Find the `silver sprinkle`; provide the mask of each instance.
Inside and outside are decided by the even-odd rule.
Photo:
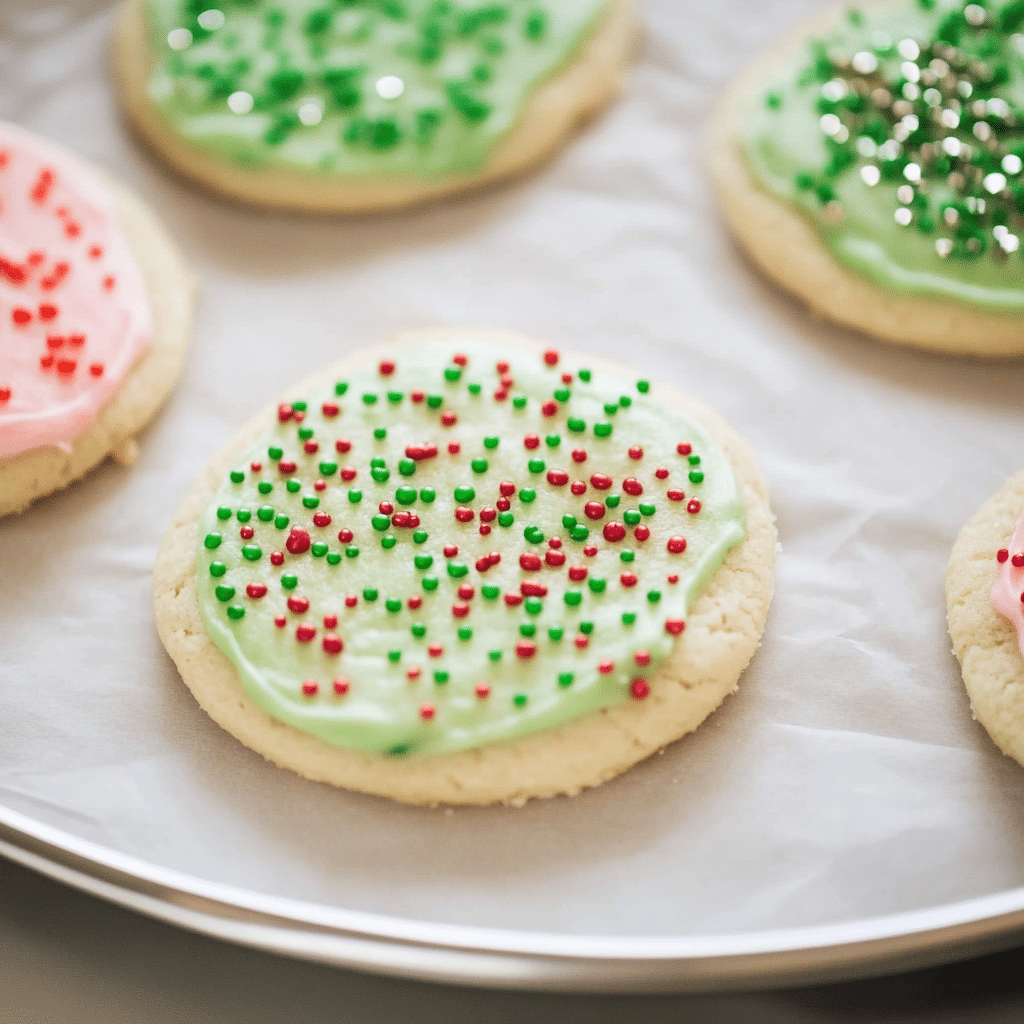
[[[951,254],[953,247],[953,241],[947,238],[938,238],[935,243],[935,248],[939,257],[944,259]]]

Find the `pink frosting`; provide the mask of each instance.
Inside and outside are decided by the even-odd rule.
[[[143,278],[119,227],[111,199],[81,164],[55,147],[14,126],[0,123],[0,459],[43,446],[56,446],[67,452],[75,439],[92,425],[101,409],[110,400],[128,370],[151,342],[151,315]]]
[[[1016,632],[1022,656],[1024,656],[1024,584],[1024,513],[1017,522],[1008,548],[1001,550],[996,557],[1002,562],[991,592],[991,602],[994,609],[1010,621]]]

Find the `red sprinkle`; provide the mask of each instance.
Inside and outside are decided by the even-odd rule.
[[[685,493],[680,489],[676,488],[672,488],[667,491],[667,497],[673,501],[682,501],[685,497]]]
[[[497,518],[497,510],[490,506],[486,506],[481,509],[479,514],[482,522],[489,523],[493,521]]]
[[[700,512],[702,506],[700,501],[696,499],[691,499],[687,505],[687,511],[691,514],[696,514]]]
[[[686,550],[687,544],[686,539],[681,536],[676,535],[671,537],[668,541],[666,545],[668,551],[673,554],[681,554]]]
[[[329,526],[332,521],[331,515],[323,511],[317,511],[313,517],[313,522],[315,526],[321,528]]]
[[[294,461],[281,460],[278,465],[279,470],[282,475],[291,475],[296,471],[297,465]]]
[[[349,689],[349,681],[344,677],[338,677],[333,682],[333,686],[334,692],[338,695],[346,695]]]
[[[421,667],[417,666],[414,666],[407,669],[406,674],[408,679],[412,681],[418,678],[422,672]]]
[[[405,448],[405,456],[417,462],[434,457],[439,453],[435,443],[427,443],[410,445]]]
[[[294,411],[290,405],[281,403],[278,407],[278,418],[280,422],[285,422],[292,418]]]
[[[423,402],[425,398],[425,392],[417,390],[410,393],[411,401],[418,404]]]
[[[457,354],[453,356],[453,362],[457,365],[464,367],[468,364],[468,358],[463,354]]]
[[[54,356],[50,353],[40,356],[40,365],[44,368],[48,368],[52,366],[54,362]]]
[[[549,417],[554,416],[558,410],[558,406],[556,402],[550,399],[541,406],[542,415]]]
[[[655,471],[655,477],[660,480],[666,479],[669,475],[669,470],[664,467],[658,467]]]
[[[620,581],[623,587],[630,588],[636,586],[638,579],[637,574],[630,572],[623,572],[620,576]]]
[[[279,551],[275,551],[271,553],[270,558],[271,564],[278,566],[282,565],[284,561],[284,553]]]
[[[513,607],[520,605],[523,601],[523,597],[521,594],[514,591],[509,591],[504,596],[504,601],[508,606]]]
[[[466,603],[462,602],[455,602],[452,606],[452,615],[457,618],[463,618],[467,616],[470,610],[470,606]]]
[[[603,674],[608,674],[613,671],[614,666],[612,661],[610,659],[606,659],[599,662],[598,667],[599,672]]]
[[[529,553],[520,554],[519,563],[521,568],[526,571],[537,571],[541,569],[542,565],[541,559],[537,554]]]
[[[548,540],[549,547],[556,549],[561,548],[562,542],[559,537],[553,537]]]
[[[689,456],[692,452],[692,444],[681,442],[677,446],[677,453],[682,456]]]
[[[575,636],[574,641],[575,646],[579,649],[586,649],[589,643],[589,637],[585,634],[580,633]]]
[[[516,493],[516,486],[513,482],[507,481],[502,481],[499,486],[499,491],[502,496],[506,497],[510,497]]]
[[[442,413],[440,418],[443,426],[449,427],[454,425],[457,421],[457,416],[452,410],[447,410]]]
[[[317,479],[314,483],[314,489],[319,492],[326,490],[327,484],[325,480],[321,479]]]
[[[11,388],[7,387],[0,387],[0,402],[5,402],[9,400],[12,394]]]
[[[42,303],[38,309],[38,315],[41,320],[48,321],[54,318],[58,315],[58,308],[51,303]]]
[[[584,463],[587,459],[587,452],[583,449],[574,449],[572,452],[572,458],[575,463]]]
[[[628,450],[629,457],[634,460],[639,460],[643,458],[644,452],[643,448],[637,445],[635,446],[631,446]]]
[[[568,373],[563,373],[561,377],[562,383],[567,385],[572,383],[573,379],[572,375]]]
[[[279,628],[283,628],[286,624],[287,621],[284,615],[279,615],[274,618],[274,622],[275,626]]]
[[[415,594],[410,596],[407,602],[408,607],[412,610],[418,609],[422,604],[422,596]]]
[[[481,682],[477,684],[476,683],[475,692],[478,697],[482,699],[488,697],[490,693],[490,686],[485,682]]]
[[[598,552],[598,548],[594,545],[586,545],[583,550],[583,554],[588,557],[594,557]]]
[[[566,556],[564,552],[550,548],[545,555],[545,562],[549,565],[555,567],[560,567],[566,562]]]
[[[287,606],[291,612],[299,614],[305,613],[309,607],[309,600],[302,596],[290,596],[287,601]]]
[[[531,434],[524,437],[524,447],[530,450],[538,448],[540,444],[540,440],[539,435]]]
[[[634,538],[641,543],[650,538],[650,530],[646,525],[640,524],[634,530]]]
[[[325,628],[330,629],[334,629],[337,625],[337,615],[333,614],[324,615],[323,623]]]
[[[634,654],[635,663],[641,666],[646,666],[651,662],[649,651],[641,649]]]
[[[509,499],[505,497],[500,497],[496,503],[496,507],[499,512],[509,511],[511,507],[511,503]]]
[[[548,593],[548,587],[533,581],[523,581],[520,585],[520,592],[525,597],[546,597]]]
[[[64,374],[70,374],[74,372],[77,366],[77,360],[65,358],[63,359],[59,359],[56,364],[58,372]]]
[[[304,444],[304,451],[308,454],[315,454],[319,449],[319,443],[313,439],[309,439]]]
[[[335,443],[335,448],[338,453],[344,454],[351,450],[352,444],[350,440],[346,439],[338,439]]]
[[[330,402],[324,402],[322,405],[322,413],[325,417],[330,418],[336,417],[340,413],[340,408],[336,403]]]
[[[301,623],[296,629],[296,639],[302,643],[307,643],[312,641],[316,635],[316,628],[307,623]]]
[[[268,587],[264,584],[259,582],[252,582],[247,585],[246,590],[247,596],[255,600],[260,599],[266,595]]]
[[[475,590],[473,586],[469,584],[463,584],[459,586],[457,593],[460,599],[465,600],[471,600],[475,595]]]
[[[351,466],[345,466],[340,470],[340,475],[343,481],[350,482],[356,478],[357,474],[357,470]]]
[[[302,683],[302,691],[305,696],[314,696],[318,693],[319,687],[318,682],[307,680]]]
[[[1009,557],[1009,553],[1007,549],[1003,548],[998,551],[996,555],[997,561],[1001,564],[1006,562]]]
[[[587,517],[592,520],[599,520],[603,518],[606,512],[605,506],[603,502],[593,501],[588,501],[584,507],[584,512]]]
[[[559,360],[559,354],[557,350],[548,350],[544,352],[543,358],[545,363],[549,366],[556,366]]]
[[[1024,551],[1013,555],[1010,560],[1012,565],[1017,568],[1024,567]]]
[[[580,565],[574,565],[569,568],[568,573],[569,579],[575,582],[579,582],[583,580],[587,577],[588,573],[587,567]]]
[[[456,455],[460,453],[461,447],[458,442],[453,442],[448,444],[447,449],[450,455]]]
[[[630,688],[631,695],[638,700],[646,699],[650,693],[650,686],[647,681],[641,678],[637,678],[632,681]]]
[[[600,490],[608,490],[612,485],[612,479],[608,475],[601,473],[596,473],[591,476],[590,481],[591,485]]]
[[[479,531],[478,531],[481,536],[485,536],[489,535],[492,531],[492,527],[486,524],[479,525]]]
[[[435,716],[435,709],[433,705],[429,704],[423,704],[420,708],[419,713],[421,718],[425,720],[432,720]]]
[[[624,479],[622,486],[624,491],[631,496],[640,496],[643,492],[643,486],[635,477],[628,477]]]
[[[446,558],[452,558],[458,555],[459,548],[455,545],[445,545],[443,548],[443,553]]]
[[[474,510],[465,506],[458,506],[456,509],[454,514],[457,521],[464,523],[472,521],[475,516]]]
[[[354,535],[352,529],[344,528],[338,532],[338,540],[343,543],[348,544],[354,539]]]
[[[428,655],[433,658],[441,657],[443,654],[443,646],[437,643],[435,643],[428,646]]]
[[[395,363],[390,360],[382,360],[379,365],[379,371],[382,376],[389,376],[393,374],[395,370]]]
[[[517,656],[522,659],[527,659],[533,657],[536,652],[537,646],[534,641],[525,639],[518,642],[515,649]]]
[[[348,594],[345,599],[345,603],[346,607],[351,608],[356,606],[358,602],[358,596],[355,594]]]
[[[508,372],[509,368],[509,363],[503,361],[496,363],[496,369],[498,373],[503,374]]]
[[[616,521],[613,521],[606,524],[603,531],[604,539],[610,542],[617,542],[622,540],[626,535],[626,530],[624,525]]]
[[[335,655],[340,654],[344,647],[344,643],[340,637],[333,633],[329,633],[324,636],[322,643],[323,650],[330,655]]]
[[[30,311],[21,307],[17,307],[12,312],[11,316],[14,323],[18,325],[23,325],[27,323],[32,319],[32,315]]]
[[[673,635],[679,635],[685,630],[685,621],[681,619],[666,619],[665,626],[667,632]]]
[[[575,496],[581,496],[587,491],[587,484],[583,481],[574,481],[570,487],[571,493]]]
[[[547,476],[548,483],[554,486],[563,486],[568,483],[569,477],[566,471],[558,469],[553,469],[548,471]]]
[[[292,554],[301,554],[309,550],[311,543],[308,532],[303,527],[293,526],[286,541],[286,549]]]
[[[250,540],[254,535],[254,530],[250,525],[245,525],[240,528],[239,535],[244,540]]]
[[[667,582],[670,584],[676,584],[679,582],[679,578],[678,574],[671,574],[667,576]]]

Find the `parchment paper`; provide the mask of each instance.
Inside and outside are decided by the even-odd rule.
[[[951,543],[964,521],[1024,460],[1024,363],[971,363],[882,347],[811,318],[752,271],[725,233],[703,171],[703,135],[717,91],[755,51],[818,6],[808,0],[643,3],[647,39],[627,95],[554,162],[512,186],[405,214],[357,220],[273,217],[230,206],[173,177],[131,138],[118,115],[106,72],[110,9],[96,0],[46,6],[27,0],[0,4],[0,115],[52,138],[124,177],[164,215],[203,282],[194,347],[178,392],[141,439],[141,458],[131,470],[110,465],[20,517],[0,522],[0,802],[86,839],[201,877],[329,905],[447,922],[589,934],[695,935],[831,922],[928,906],[1024,885],[1024,770],[999,754],[972,720],[946,633],[941,582]],[[648,376],[671,379],[719,408],[754,444],[771,483],[783,546],[765,642],[738,691],[696,734],[616,780],[578,798],[530,803],[524,810],[420,810],[317,786],[269,766],[211,723],[186,691],[153,632],[148,571],[173,510],[208,454],[287,382],[404,326],[469,322],[515,327],[556,344],[628,359]]]

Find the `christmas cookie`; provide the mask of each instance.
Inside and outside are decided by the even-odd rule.
[[[68,154],[14,126],[0,123],[0,515],[20,511],[37,499],[76,480],[110,454],[124,463],[134,460],[134,435],[154,414],[177,377],[188,341],[193,283],[173,245],[154,216],[127,190],[92,171]]]
[[[1012,355],[1024,352],[1024,126],[1024,7],[1015,1],[983,4],[932,0],[903,0],[836,10],[763,59],[740,79],[719,112],[711,149],[712,168],[726,216],[737,237],[763,271],[823,315],[887,341],[964,354]]]
[[[964,682],[971,700],[972,711],[1002,751],[1024,765],[1024,573],[1024,471],[1010,478],[980,509],[958,537],[951,556],[946,578],[947,615],[954,651],[961,664]]]
[[[759,643],[772,590],[775,531],[763,481],[746,444],[716,414],[667,387],[629,378],[627,368],[576,354],[545,351],[517,335],[487,330],[414,331],[394,346],[356,354],[300,385],[245,427],[207,466],[161,547],[154,576],[155,615],[161,638],[199,702],[218,723],[268,759],[317,780],[414,803],[515,803],[597,785],[693,729],[732,691]]]
[[[636,37],[632,0],[517,0],[472,4],[433,0],[252,0],[215,3],[202,0],[126,0],[118,21],[114,70],[129,117],[150,144],[184,174],[226,195],[265,206],[326,212],[355,212],[402,206],[474,187],[520,172],[553,153],[578,124],[604,106],[619,89]]]

